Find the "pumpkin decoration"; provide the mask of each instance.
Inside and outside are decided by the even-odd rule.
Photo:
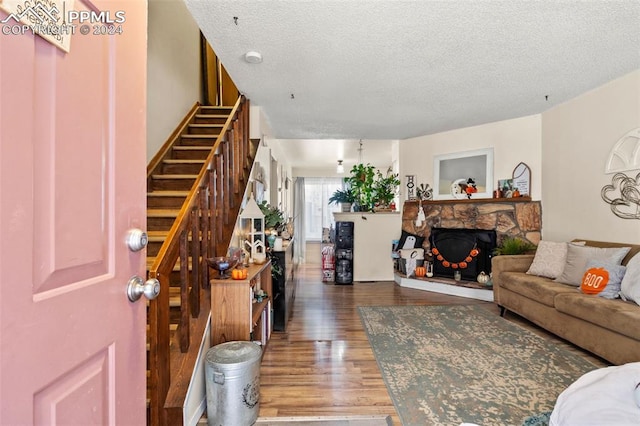
[[[232,270],[231,275],[232,279],[236,280],[240,280],[247,279],[248,275],[248,272],[246,268],[237,268]]]
[[[426,268],[423,266],[417,266],[415,269],[415,276],[418,277],[424,277],[426,274]]]
[[[481,271],[477,278],[478,283],[485,285],[486,285],[489,280],[489,275],[488,275],[483,271]]]
[[[476,245],[472,248],[467,256],[465,256],[464,260],[457,262],[452,262],[444,258],[440,251],[433,245],[430,251],[435,255],[437,260],[440,261],[443,267],[447,268],[451,267],[453,269],[464,269],[468,267],[470,262],[472,262],[474,258],[478,256],[480,252]]]

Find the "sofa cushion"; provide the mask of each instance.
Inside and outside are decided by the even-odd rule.
[[[566,262],[567,252],[569,243],[548,241],[542,240],[538,244],[533,261],[527,273],[528,274],[555,279],[557,277],[562,273]],[[583,243],[577,245],[584,245],[584,241]]]
[[[557,277],[555,281],[576,286],[580,286],[582,278],[584,273],[586,264],[589,259],[595,259],[606,260],[615,264],[620,264],[623,259],[632,247],[612,248],[602,248],[586,246],[577,246],[569,243],[568,248],[566,263],[563,271],[561,275]]]
[[[501,287],[554,308],[554,299],[557,294],[567,292],[576,293],[576,288],[561,283],[557,283],[550,279],[531,275],[521,272],[502,272],[502,282]]]
[[[557,294],[555,298],[555,306],[558,311],[587,321],[612,331],[614,331],[634,339],[640,340],[640,327],[636,327],[640,322],[640,307],[634,303],[630,302],[626,302],[620,299],[610,300],[583,294],[574,289],[574,292]]]

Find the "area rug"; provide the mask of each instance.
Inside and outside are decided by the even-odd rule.
[[[569,385],[585,373],[598,367],[594,364],[515,324],[478,306],[415,306],[359,307],[359,313],[384,380],[403,425],[458,425],[464,422],[482,425],[520,425],[533,415],[552,410],[558,395]]]

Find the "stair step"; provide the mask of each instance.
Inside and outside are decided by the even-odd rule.
[[[169,208],[180,209],[189,194],[189,191],[155,191],[147,193],[147,208]]]
[[[155,230],[147,232],[148,237],[147,252],[147,256],[156,256],[165,241],[168,234],[168,230]]]
[[[199,174],[205,164],[205,159],[164,159],[162,166],[162,172],[166,174]]]
[[[188,129],[188,134],[195,135],[210,135],[212,134],[219,135],[221,131],[224,126],[224,123],[219,124],[215,123],[196,123],[194,124],[189,124]]]
[[[196,114],[193,121],[197,124],[222,124],[222,125],[226,122],[228,118],[228,114]]]
[[[176,145],[172,147],[172,155],[174,159],[196,159],[205,160],[211,152],[211,146],[196,146],[180,145]]]
[[[163,229],[161,230],[153,230],[147,232],[148,238],[147,252],[147,256],[150,257],[155,258],[167,238],[170,229]],[[191,235],[189,235],[188,241],[191,242],[192,240]]]
[[[194,146],[203,146],[212,147],[215,143],[219,136],[218,134],[184,134],[180,136],[181,140],[181,145]]]
[[[205,114],[212,114],[229,115],[233,109],[233,107],[231,106],[216,106],[202,105],[199,109],[198,113]]]
[[[174,190],[181,191],[190,190],[199,175],[183,174],[155,174],[151,176],[151,190]]]
[[[173,225],[180,211],[179,209],[147,209],[147,226],[148,232],[152,231],[163,230],[169,230]]]

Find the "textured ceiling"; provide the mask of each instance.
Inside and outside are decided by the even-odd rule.
[[[256,105],[262,106],[276,138],[315,139],[401,139],[538,113],[640,67],[640,0],[550,1],[403,1],[399,0],[337,1],[266,1],[262,0],[224,1],[184,0],[188,8],[241,91]],[[247,64],[243,58],[247,51],[259,51],[265,60],[260,64]]]

